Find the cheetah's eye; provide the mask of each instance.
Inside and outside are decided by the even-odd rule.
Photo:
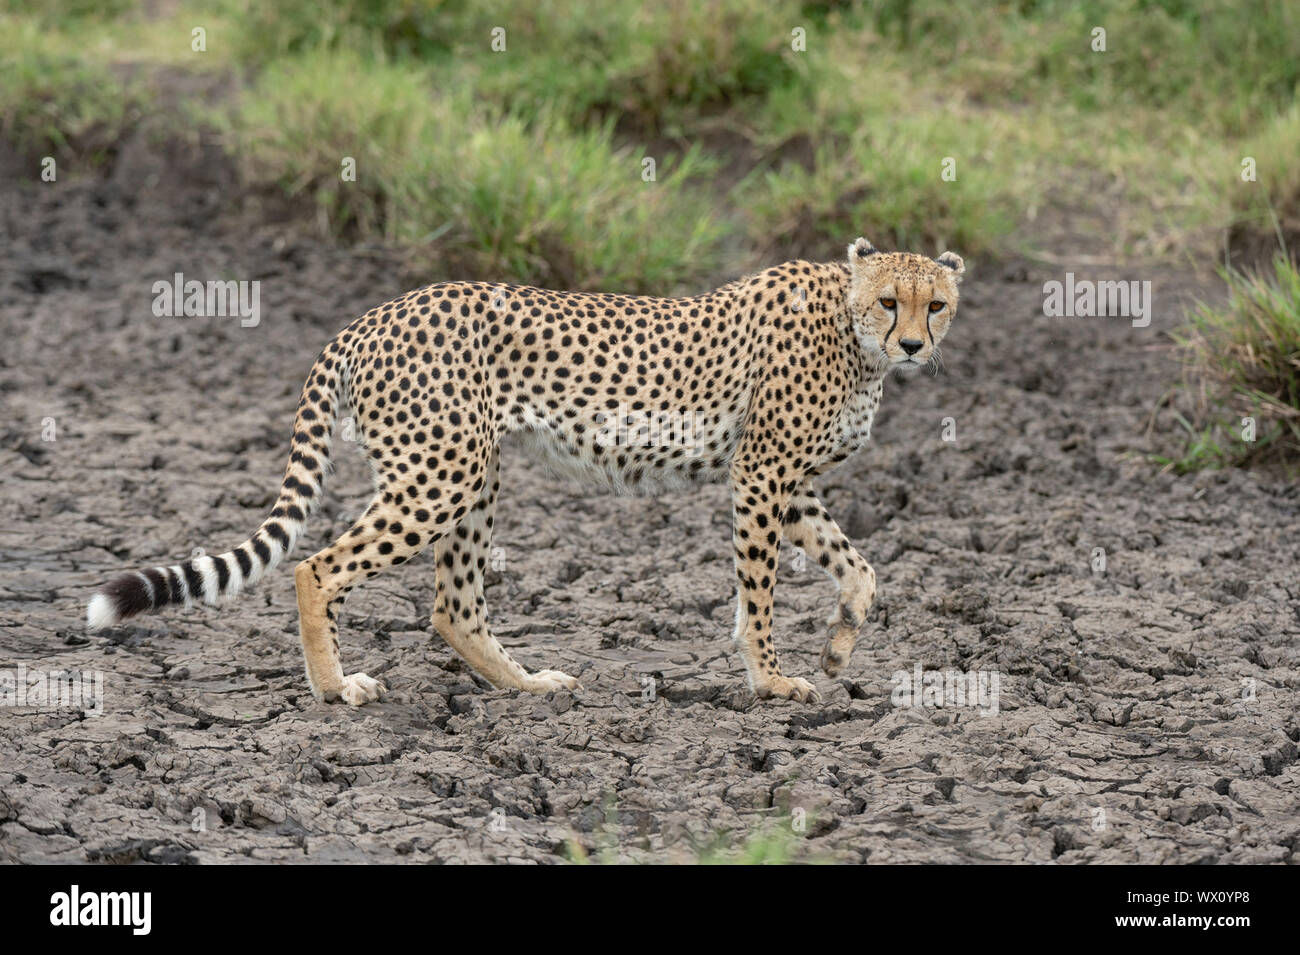
[[[887,310],[893,310],[896,306],[896,300],[892,298],[880,298],[880,304]]]
[[[945,303],[936,300],[929,303],[929,312],[933,314],[941,311],[944,307]]]

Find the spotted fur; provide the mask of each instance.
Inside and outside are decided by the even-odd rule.
[[[752,687],[760,697],[817,699],[811,682],[782,674],[772,633],[772,601],[781,539],[801,548],[840,584],[821,662],[831,676],[845,665],[875,594],[875,574],[819,502],[809,482],[865,445],[889,369],[919,367],[931,360],[957,309],[961,258],[880,252],[859,238],[841,263],[788,262],[693,298],[672,299],[561,291],[471,282],[441,283],[413,291],[362,315],[327,344],[308,375],[297,410],[289,461],[275,506],[251,538],[229,552],[118,576],[91,598],[87,624],[96,629],[169,604],[215,603],[255,582],[288,555],[321,495],[335,422],[350,413],[375,475],[376,496],[344,537],[298,564],[295,575],[307,677],[314,696],[358,705],[381,697],[384,687],[364,673],[344,676],[339,653],[337,614],[352,586],[434,545],[436,558],[435,630],[492,684],[538,692],[577,685],[573,677],[555,670],[528,671],[510,656],[487,628],[483,585],[499,483],[499,443],[508,433],[521,433],[542,458],[568,473],[627,492],[651,492],[686,483],[725,481],[731,488],[737,589],[736,632]],[[677,432],[644,441],[644,420],[680,421]]]

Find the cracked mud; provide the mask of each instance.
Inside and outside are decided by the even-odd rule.
[[[495,632],[524,665],[574,673],[584,688],[540,697],[490,689],[432,633],[433,551],[357,589],[342,614],[343,665],[387,684],[385,700],[359,709],[314,703],[303,679],[291,572],[283,568],[244,597],[219,609],[173,610],[87,637],[83,601],[110,574],[236,544],[265,516],[280,480],[298,388],[319,347],[360,311],[408,287],[448,276],[412,275],[384,248],[331,249],[232,191],[228,173],[202,155],[180,155],[144,194],[129,186],[153,160],[136,144],[103,179],[1,187],[7,255],[0,265],[0,669],[103,671],[103,715],[0,708],[0,862],[564,861],[577,851],[636,861],[687,860],[714,843],[787,833],[793,858],[881,862],[1294,862],[1300,822],[1296,678],[1300,664],[1300,495],[1264,473],[1159,474],[1144,456],[1175,427],[1154,409],[1179,372],[1155,333],[1176,323],[1194,276],[1156,272],[1154,326],[1042,317],[1041,289],[1051,270],[973,263],[940,375],[889,381],[871,446],[818,484],[829,509],[877,571],[880,596],[850,661],[830,680],[818,664],[835,590],[818,569],[783,550],[775,619],[786,674],[814,680],[823,703],[753,702],[730,638],[733,578],[726,491],[715,486],[664,499],[618,499],[555,481],[507,445],[488,603]],[[151,285],[176,273],[261,280],[263,320],[154,318]],[[894,673],[917,668],[998,674],[997,714],[970,707],[894,706]],[[365,463],[340,440],[326,502],[296,553],[303,556],[342,533],[367,498]]]

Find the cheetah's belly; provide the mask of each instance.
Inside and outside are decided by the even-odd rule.
[[[686,413],[651,415],[622,410],[590,415],[540,415],[530,411],[512,429],[525,452],[553,473],[585,485],[595,485],[623,494],[652,495],[700,483],[711,483],[725,478],[741,432],[741,421]]]

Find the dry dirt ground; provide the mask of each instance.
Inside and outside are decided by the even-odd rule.
[[[258,524],[278,487],[301,378],[328,337],[365,308],[420,282],[383,248],[331,249],[235,190],[228,170],[208,154],[134,144],[120,152],[106,175],[0,186],[0,474],[0,669],[102,671],[103,715],[0,708],[0,861],[125,862],[560,861],[574,857],[651,861],[691,860],[712,844],[758,839],[797,858],[881,862],[1294,862],[1299,831],[1297,693],[1300,670],[1300,498],[1295,487],[1255,473],[1159,474],[1144,455],[1170,438],[1171,422],[1152,411],[1178,374],[1159,333],[1176,323],[1196,277],[1174,271],[1119,274],[1155,281],[1155,321],[1144,330],[1117,319],[1045,319],[1040,286],[1066,270],[973,261],[942,374],[889,382],[870,448],[821,483],[826,503],[879,573],[879,607],[843,677],[831,681],[817,670],[822,622],[834,603],[832,584],[787,549],[778,586],[778,632],[787,673],[817,677],[823,704],[753,703],[730,639],[732,580],[727,497],[719,486],[660,500],[594,495],[547,477],[518,451],[507,451],[489,603],[497,633],[525,665],[579,673],[585,690],[542,698],[489,689],[431,632],[431,552],[357,590],[343,614],[344,666],[384,678],[391,694],[363,710],[314,703],[302,674],[291,573],[283,570],[223,609],[174,610],[88,638],[82,625],[85,598],[112,573],[232,546]],[[154,318],[152,284],[175,274],[261,280],[261,320]],[[893,705],[894,673],[917,668],[998,674],[998,709]],[[365,464],[340,441],[337,473],[299,556],[339,535],[367,497]]]

